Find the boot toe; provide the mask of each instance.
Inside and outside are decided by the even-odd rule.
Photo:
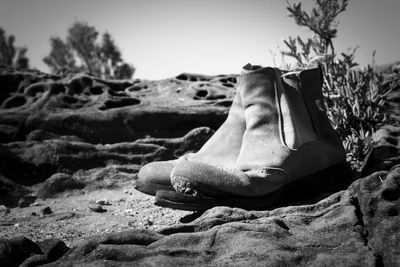
[[[138,174],[138,180],[137,178],[135,189],[144,193],[151,195],[155,195],[158,190],[174,190],[170,182],[170,175],[176,163],[176,160],[171,160],[169,161],[152,162],[147,164],[141,168]]]
[[[197,196],[224,197],[256,197],[265,195],[278,189],[288,183],[287,176],[284,171],[272,168],[265,168],[261,170],[243,171],[235,169],[221,168],[204,163],[185,159],[180,159],[171,173],[171,183],[176,191],[185,194]]]
[[[197,196],[219,196],[217,197],[233,196],[241,190],[246,175],[242,172],[229,169],[226,169],[214,166],[202,162],[180,159],[171,173],[171,183],[175,190],[182,193]]]

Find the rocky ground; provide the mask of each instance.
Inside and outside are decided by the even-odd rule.
[[[258,212],[220,207],[209,210],[204,214],[164,209],[153,205],[153,198],[134,190],[136,175],[141,166],[148,162],[175,158],[185,153],[198,150],[224,120],[233,97],[236,84],[235,75],[206,76],[185,73],[173,78],[159,81],[110,81],[98,79],[86,74],[50,75],[33,71],[19,72],[4,68],[0,72],[0,266],[20,265],[33,266],[44,264],[67,266],[76,265],[107,266],[140,264],[147,265],[266,265],[361,265],[400,265],[399,253],[400,161],[400,126],[384,126],[375,136],[375,146],[366,161],[362,173],[352,177],[339,191],[314,196],[311,200],[294,202],[289,206]],[[390,108],[395,111],[399,101],[399,89],[391,94]]]

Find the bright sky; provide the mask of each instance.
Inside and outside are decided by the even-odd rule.
[[[42,60],[50,51],[49,37],[56,35],[65,38],[67,30],[76,19],[86,21],[101,33],[105,31],[110,32],[122,52],[124,60],[133,64],[137,68],[135,78],[160,79],[171,77],[183,72],[211,74],[239,73],[242,66],[249,62],[253,64],[273,65],[273,58],[269,50],[278,53],[278,46],[284,48],[283,39],[291,35],[308,35],[308,31],[296,25],[285,9],[285,1],[279,0],[140,0],[71,0],[67,1],[57,0],[0,0],[0,25],[9,34],[15,34],[17,46],[27,46],[31,65],[43,71],[49,70]],[[359,46],[357,61],[364,65],[370,62],[373,50],[377,50],[376,59],[378,64],[389,63],[400,59],[399,47],[400,43],[400,0],[351,0],[347,10],[340,15],[339,35],[335,42],[338,51],[343,51],[350,47]],[[277,58],[278,67],[281,61]]]

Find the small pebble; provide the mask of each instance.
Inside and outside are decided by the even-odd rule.
[[[124,190],[124,193],[127,194],[130,192],[128,190]]]
[[[17,227],[20,227],[20,224],[17,223],[13,226]]]
[[[4,213],[5,214],[10,213],[10,209],[7,207],[3,205],[0,205],[0,213]]]
[[[18,203],[18,207],[22,208],[27,207],[31,206],[30,205],[29,201],[27,199],[23,198],[22,198],[20,199],[19,199]]]
[[[44,215],[52,214],[53,213],[51,209],[49,209],[51,208],[47,206],[47,207],[41,209],[41,214]]]
[[[88,208],[92,211],[102,213],[102,212],[106,212],[107,210],[102,207],[101,205],[94,203],[89,203]]]
[[[106,199],[99,199],[101,200],[97,200],[96,203],[100,205],[111,205],[111,203]]]

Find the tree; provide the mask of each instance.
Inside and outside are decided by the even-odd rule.
[[[7,35],[4,29],[0,28],[0,65],[10,66],[19,69],[25,69],[29,68],[29,60],[26,56],[27,48],[25,47],[15,47],[14,43],[16,38],[12,35],[7,36]]]
[[[86,71],[98,77],[109,79],[127,79],[131,78],[135,70],[133,66],[123,61],[121,53],[108,31],[102,35],[101,41],[98,40],[99,34],[96,29],[85,22],[76,21],[68,30],[68,36],[64,42],[59,36],[50,38],[51,49],[50,53],[43,60],[50,68],[52,72],[57,72],[66,69],[72,71]]]

